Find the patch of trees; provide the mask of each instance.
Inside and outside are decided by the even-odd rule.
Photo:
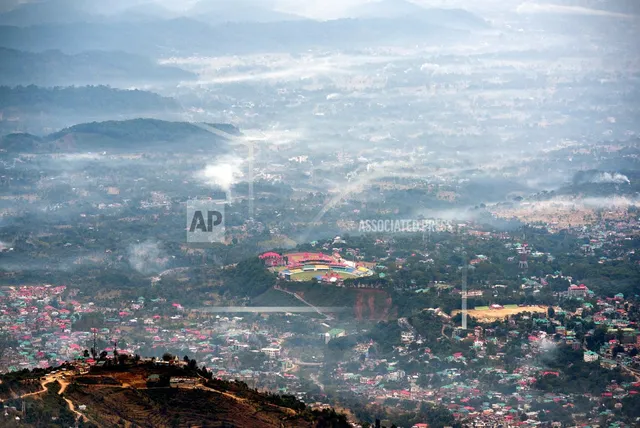
[[[195,74],[176,67],[159,65],[152,60],[146,57],[123,52],[108,52],[95,50],[76,55],[68,55],[56,50],[47,50],[43,52],[28,52],[0,47],[0,75],[2,84],[13,85],[35,84],[44,86],[67,85],[79,82],[83,84],[108,83],[117,84],[127,82],[139,82],[188,80],[194,78]]]
[[[176,101],[170,98],[166,98],[152,92],[137,90],[124,90],[102,85],[98,86],[44,87],[30,85],[28,86],[0,86],[0,110],[8,108],[37,113],[46,112],[59,112],[85,114],[106,114],[113,113],[122,114],[131,113],[154,112],[166,110],[177,110],[179,107]]]
[[[445,406],[422,402],[416,410],[415,403],[398,403],[400,405],[396,407],[387,407],[378,405],[364,404],[359,397],[347,394],[339,400],[344,406],[352,410],[355,417],[362,422],[362,426],[373,426],[376,419],[392,421],[392,425],[410,427],[419,423],[427,423],[429,427],[438,428],[442,428],[449,426],[458,428],[462,425],[454,420],[453,415]]]
[[[62,397],[57,393],[60,389],[60,385],[57,381],[47,386],[48,392],[39,396],[41,400],[27,400],[26,405],[26,414],[22,422],[36,426],[50,426],[53,417],[57,417],[56,422],[60,426],[75,426],[75,414],[69,410],[67,404]]]
[[[626,397],[622,400],[622,412],[626,417],[630,419],[630,422],[638,422],[637,418],[640,418],[640,396],[636,394],[637,395],[630,395]]]
[[[259,258],[255,257],[240,262],[233,268],[223,271],[223,284],[220,288],[221,292],[240,297],[254,297],[263,293],[276,284],[276,276],[265,268],[264,264]]]
[[[367,333],[367,337],[377,343],[380,351],[383,355],[392,351],[394,346],[399,346],[401,343],[401,336],[402,329],[397,322],[394,321],[390,322],[379,322]]]
[[[612,370],[601,367],[598,362],[590,363],[583,362],[583,350],[575,350],[567,346],[561,346],[546,353],[542,358],[542,362],[551,370],[559,372],[559,376],[551,375],[542,376],[536,380],[534,387],[546,391],[561,391],[578,394],[588,393],[599,395],[604,391],[604,387],[614,381],[620,383],[633,380],[617,368]]]
[[[105,325],[104,316],[102,313],[98,312],[88,313],[82,313],[78,319],[73,323],[73,329],[77,331],[89,331],[93,328],[101,328]]]
[[[209,142],[213,143],[218,137],[208,131],[188,122],[173,122],[154,119],[133,119],[129,120],[96,122],[78,124],[47,136],[47,140],[56,140],[62,138],[68,134],[80,133],[81,134],[95,134],[110,138],[126,146],[132,142],[177,141],[195,137],[208,138]],[[109,143],[113,146],[113,140]]]

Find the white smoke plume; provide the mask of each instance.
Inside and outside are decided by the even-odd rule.
[[[538,345],[541,352],[546,353],[550,353],[554,352],[557,348],[557,344],[552,340],[545,338],[544,338],[539,341]]]
[[[587,183],[602,184],[604,183],[609,184],[630,184],[630,180],[626,175],[616,172],[609,172],[594,170],[588,170],[584,171],[579,171],[574,175],[573,180],[574,184],[579,185]]]
[[[611,183],[620,184],[625,183],[630,184],[629,178],[625,175],[618,173],[603,172],[598,175],[592,178],[591,182],[596,183]]]
[[[164,270],[168,262],[168,258],[163,251],[159,242],[150,240],[140,243],[131,245],[128,250],[128,257],[129,263],[133,269],[144,275],[147,275],[160,272]]]
[[[207,165],[204,169],[197,172],[196,175],[196,179],[211,187],[217,187],[228,192],[232,186],[239,182],[244,175],[242,171],[243,159],[236,156],[223,156],[211,164]]]

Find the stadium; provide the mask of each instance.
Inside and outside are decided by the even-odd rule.
[[[273,252],[268,252],[259,256],[270,270],[277,272],[280,278],[292,281],[304,281],[317,280],[322,282],[333,283],[340,282],[345,279],[370,276],[375,273],[369,268],[367,263],[350,261],[342,258],[337,252],[330,256],[322,253],[311,252],[280,254]]]

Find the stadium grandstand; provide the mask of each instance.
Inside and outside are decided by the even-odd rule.
[[[273,252],[267,252],[258,257],[273,271],[278,273],[281,278],[294,281],[305,281],[315,279],[322,282],[326,282],[335,283],[347,278],[353,278],[369,276],[373,275],[373,271],[366,266],[366,263],[361,263],[345,260],[338,254],[329,255],[319,252],[303,252],[283,254],[283,255]]]

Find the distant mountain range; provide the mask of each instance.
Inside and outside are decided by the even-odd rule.
[[[407,16],[424,13],[426,9],[412,2],[403,0],[381,0],[379,1],[373,1],[359,4],[351,8],[346,12],[348,16],[356,18],[377,18],[386,17],[386,18]]]
[[[194,79],[196,75],[181,69],[169,66],[162,66],[145,57],[123,52],[89,51],[74,55],[68,55],[58,51],[48,51],[36,53],[4,48],[0,48],[0,84],[7,85],[23,85],[34,84],[44,86],[84,85],[91,84],[133,85],[137,83],[150,83],[171,81],[175,82]]]
[[[96,8],[89,0],[45,0],[19,4],[13,9],[0,14],[0,25],[9,25],[25,27],[35,25],[92,22],[133,22],[160,19],[171,19],[181,17],[189,17],[210,24],[229,22],[271,22],[292,20],[304,18],[291,14],[277,11],[263,0],[201,0],[184,12],[178,12],[167,9],[155,2],[133,2],[130,6],[120,7],[115,7],[113,11],[103,7]]]
[[[417,19],[430,24],[453,28],[468,29],[488,27],[487,22],[476,15],[465,10],[455,9],[425,8],[415,3],[404,0],[382,0],[369,2],[355,6],[348,11],[347,15],[354,18],[391,18],[395,19],[406,18]]]
[[[278,10],[276,2],[267,0],[199,0],[183,11],[170,10],[151,0],[133,0],[126,2],[121,0],[100,4],[95,0],[39,0],[41,1],[20,2],[14,5],[11,9],[0,14],[0,25],[7,25],[24,27],[36,25],[90,22],[101,23],[135,22],[162,19],[189,18],[213,25],[230,22],[276,22],[298,20],[307,20],[307,18]],[[456,25],[475,25],[482,24],[483,20],[472,14],[458,9],[428,9],[408,0],[380,0],[364,2],[349,9],[343,18],[396,18],[408,16],[424,18],[435,21],[442,18],[460,20]]]
[[[228,22],[276,22],[296,20],[305,20],[306,18],[291,14],[278,11],[271,7],[263,0],[201,0],[186,12],[185,16],[209,24],[216,24]]]
[[[125,22],[127,21],[132,22],[157,19],[171,19],[177,16],[175,12],[169,10],[154,2],[144,2],[146,3],[135,4],[125,8],[125,9],[109,15],[104,18],[114,22],[122,21]]]
[[[114,7],[114,12],[109,12],[109,8],[97,8],[89,0],[45,0],[43,1],[26,2],[17,5],[12,9],[0,14],[0,25],[10,25],[24,27],[36,25],[90,22],[132,22],[151,19],[169,19],[178,16],[174,13],[153,2],[135,4],[130,2],[127,6]]]
[[[83,8],[80,1],[76,0],[46,0],[48,1],[31,2],[27,2],[19,4],[13,9],[0,14],[0,24],[5,25],[28,26],[49,23],[57,23],[80,22],[92,19],[92,15]]]
[[[0,141],[0,149],[6,153],[39,153],[62,152],[97,152],[101,151],[136,152],[179,148],[184,151],[185,146],[196,149],[202,146],[209,150],[214,149],[221,152],[225,151],[224,141],[234,135],[238,135],[240,131],[230,124],[198,124],[186,122],[174,122],[143,118],[130,120],[97,122],[79,124],[42,137],[24,133],[15,133],[4,136]]]
[[[0,26],[0,43],[8,48],[30,51],[42,51],[56,49],[70,54],[93,50],[122,51],[139,54],[146,56],[238,54],[278,49],[303,50],[315,47],[337,48],[367,46],[381,42],[388,43],[399,41],[441,42],[450,39],[464,37],[469,29],[485,29],[484,21],[465,11],[457,10],[446,11],[425,9],[425,14],[397,17],[379,17],[325,21],[297,20],[277,22],[244,22],[228,23],[212,26],[198,20],[189,18],[143,21],[135,23],[117,22],[51,24],[28,27]]]
[[[427,9],[405,0],[385,0],[365,4],[352,10],[347,18],[329,21],[316,21],[277,10],[269,0],[200,0],[187,10],[180,12],[169,10],[154,2],[135,1],[128,6],[120,1],[115,9],[100,7],[90,0],[44,0],[21,4],[8,12],[0,13],[0,46],[19,50],[34,51],[59,50],[68,54],[97,50],[122,51],[148,56],[184,54],[235,54],[277,49],[306,49],[314,47],[338,48],[401,40],[438,40],[459,35],[461,30],[474,30],[487,28],[486,22],[478,16],[462,9]]]

